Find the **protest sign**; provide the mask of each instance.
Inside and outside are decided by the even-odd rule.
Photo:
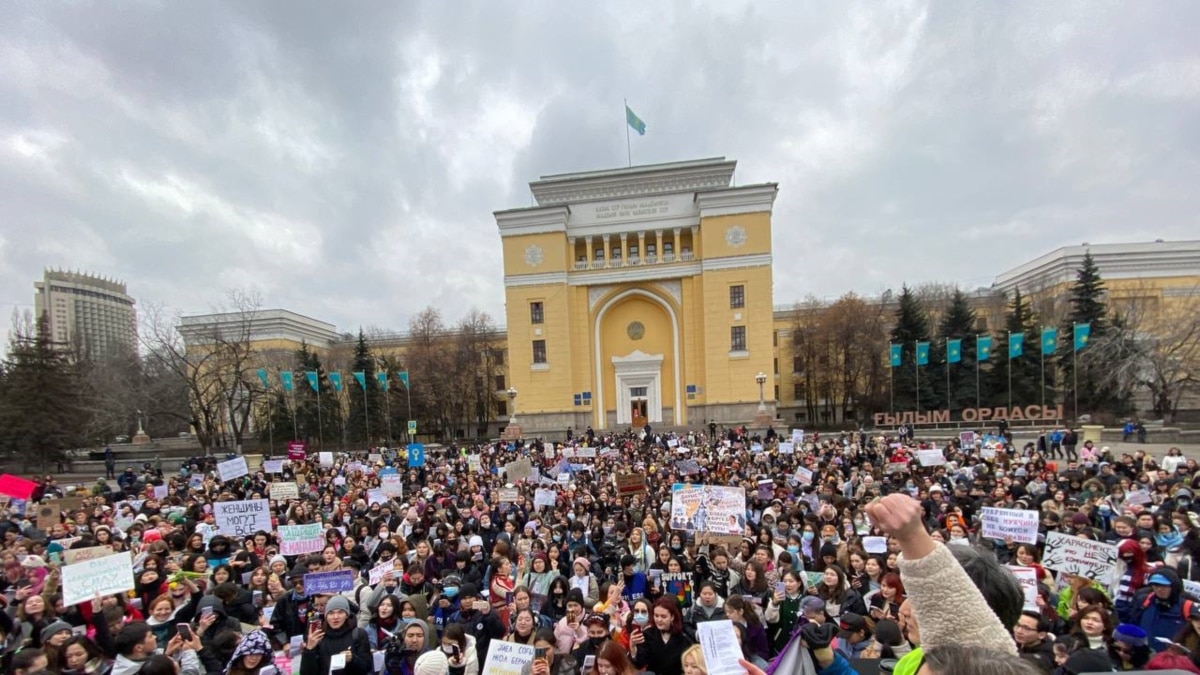
[[[353,590],[355,572],[349,568],[326,572],[321,572],[305,574],[303,578],[304,593],[307,595],[334,594]]]
[[[520,480],[527,479],[533,475],[533,469],[530,461],[526,458],[522,458],[505,465],[505,472],[506,480],[514,483]]]
[[[681,608],[691,607],[693,594],[692,581],[692,577],[690,573],[676,573],[664,572],[661,577],[664,593],[667,596],[674,597],[679,604]]]
[[[248,499],[240,502],[217,502],[213,504],[213,515],[216,520],[217,531],[225,535],[233,537],[243,537],[251,535],[260,530],[267,532],[271,532],[271,508],[266,499]]]
[[[964,449],[974,447],[975,443],[975,435],[974,431],[964,431],[959,433],[960,446]]]
[[[395,559],[391,559],[380,563],[369,570],[369,585],[376,586],[383,580],[385,575],[395,569]]]
[[[774,494],[775,484],[773,480],[768,479],[764,480],[760,480],[757,484],[757,498],[764,501],[770,501]]]
[[[65,563],[69,565],[111,555],[115,552],[108,546],[94,546],[80,549],[68,549],[63,551],[63,559]]]
[[[802,429],[792,429],[791,441],[794,445],[798,446],[802,446],[804,443],[805,431]]]
[[[299,499],[299,490],[296,482],[280,482],[278,483],[270,483],[269,496],[278,501],[283,501],[295,499]]]
[[[707,675],[744,675],[747,670],[739,665],[742,651],[738,636],[729,619],[699,622],[697,626],[697,640],[700,645]]]
[[[745,526],[746,494],[743,488],[706,485],[677,485],[672,488],[671,517],[670,527],[674,529],[726,535],[741,535]]]
[[[368,490],[367,502],[369,506],[375,504],[384,504],[388,501],[388,497],[384,493],[382,489],[377,488],[373,488]]]
[[[382,490],[383,494],[389,497],[402,497],[403,492],[402,477],[397,473],[385,474],[380,476],[381,485],[380,489]]]
[[[889,462],[885,468],[885,474],[888,475],[907,471],[908,466],[907,462]]]
[[[795,448],[794,444],[791,442],[781,442],[778,447],[778,452],[781,454],[794,454]]]
[[[1200,601],[1200,582],[1188,580],[1183,580],[1183,584],[1184,594],[1194,600]]]
[[[535,649],[532,645],[521,644],[494,639],[490,643],[481,675],[520,675],[524,667],[534,659]]]
[[[676,448],[679,444],[678,440],[674,438],[670,438],[672,439],[668,439],[667,444],[669,448]]]
[[[158,486],[153,486],[153,496],[155,500],[162,500],[167,498],[169,493],[169,487],[166,485],[162,485]]]
[[[1037,598],[1038,600],[1037,577],[1037,570],[1031,567],[1009,566],[1009,570],[1020,584],[1024,595],[1024,603],[1023,610],[1038,611]]]
[[[1063,573],[1081,576],[1104,584],[1110,581],[1111,574],[1118,559],[1117,546],[1057,532],[1047,532],[1042,564],[1045,568]]]
[[[218,463],[217,467],[220,480],[224,482],[248,475],[249,472],[244,455],[226,461]]]
[[[56,504],[52,503],[51,504],[39,505],[36,512],[36,528],[48,534],[53,527],[61,523],[60,510]]]
[[[468,468],[470,472],[475,473],[479,473],[481,468],[481,459],[479,455],[469,455],[467,459],[468,459]]]
[[[287,459],[292,460],[301,461],[306,459],[306,444],[303,442],[290,442],[287,447]]]
[[[333,453],[331,452],[323,451],[318,453],[319,464],[321,467],[328,468],[333,466]]]
[[[812,485],[813,472],[810,469],[803,467],[797,467],[795,474],[796,482],[801,485]]]
[[[38,486],[35,482],[21,477],[9,474],[4,474],[0,476],[0,495],[6,495],[15,500],[29,500]]]
[[[63,589],[63,602],[65,606],[71,606],[102,596],[125,592],[135,588],[132,565],[132,558],[130,552],[124,552],[66,565],[61,570]]]
[[[81,497],[68,497],[59,499],[53,501],[61,510],[65,514],[69,515],[82,508],[83,508],[86,499]]]
[[[750,450],[752,454],[762,453],[764,449],[763,444],[755,442],[750,445],[751,446]]]
[[[561,456],[568,459],[576,457],[576,449],[571,446],[566,446],[561,449]]]
[[[997,450],[995,446],[986,446],[980,449],[980,455],[982,459],[987,460],[994,460],[996,456]]]
[[[377,464],[383,461],[383,457],[382,453],[368,453],[368,461],[372,464]]]
[[[534,505],[536,509],[545,506],[553,508],[556,504],[557,498],[556,490],[540,488],[535,491]]]
[[[814,588],[819,588],[823,582],[823,572],[804,571],[805,579],[805,588],[811,589]]]
[[[644,474],[638,473],[617,473],[615,476],[615,483],[617,492],[619,496],[627,496],[644,493],[646,490],[646,479]]]
[[[576,455],[577,458],[594,458],[597,456],[597,452],[596,448],[588,447],[582,447],[577,450]]]
[[[265,460],[262,465],[264,473],[279,474],[283,472],[283,468],[284,460]]]
[[[543,450],[543,457],[548,460],[554,460],[556,455],[554,447],[547,445]]]
[[[1128,492],[1125,502],[1132,505],[1143,505],[1151,503],[1151,496],[1148,490],[1144,489],[1139,489],[1137,490],[1132,490]]]
[[[862,541],[865,552],[872,554],[887,554],[887,538],[880,536],[869,536],[863,537]]]
[[[281,525],[278,529],[280,544],[280,555],[290,556],[321,551],[324,546],[324,540],[323,529],[320,523],[299,525]]]
[[[1039,521],[1039,512],[1030,510],[983,507],[981,517],[983,538],[1004,540],[1009,539],[1015,542],[1022,543],[1037,544]]]
[[[693,475],[701,472],[701,468],[698,462],[694,459],[678,460],[675,464],[677,470],[686,475]]]
[[[942,451],[938,449],[918,449],[917,454],[919,463],[923,467],[940,466],[945,464],[945,460]]]

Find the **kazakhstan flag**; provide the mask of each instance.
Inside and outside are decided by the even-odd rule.
[[[951,339],[947,341],[947,363],[957,363],[961,361],[961,339]]]
[[[365,371],[353,371],[352,374],[354,378],[362,390],[366,390],[367,388],[365,377]]]
[[[1054,328],[1044,328],[1042,332],[1042,345],[1041,354],[1046,355],[1052,354],[1056,351],[1057,337],[1057,330]]]
[[[928,342],[916,342],[916,362],[918,366],[923,365],[927,365],[929,361],[930,343]]]
[[[1090,336],[1090,323],[1074,324],[1073,334],[1074,340],[1074,350],[1078,351],[1087,346]]]
[[[1024,333],[1011,333],[1008,340],[1009,344],[1008,348],[1010,360],[1022,356],[1023,354]]]
[[[902,362],[902,345],[896,344],[890,344],[889,346],[890,366],[894,368],[900,366]]]
[[[644,135],[646,131],[646,124],[626,105],[625,107],[627,123],[633,129],[640,135]]]
[[[981,362],[989,360],[992,344],[992,336],[977,336],[977,360]]]
[[[340,371],[331,371],[328,375],[330,381],[333,387],[336,392],[342,392],[342,379]]]

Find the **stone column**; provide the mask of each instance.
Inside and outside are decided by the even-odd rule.
[[[606,266],[611,266],[612,262],[612,259],[610,247],[610,235],[606,234],[602,236],[604,244],[604,257]]]
[[[663,229],[656,229],[655,233],[656,237],[656,261],[660,263],[663,259]]]
[[[622,232],[619,236],[620,240],[621,256],[621,264],[624,265],[628,264],[627,234]]]
[[[586,252],[586,257],[589,269],[594,261],[594,252],[593,245],[592,236],[588,235],[585,236]]]
[[[646,259],[645,236],[645,231],[639,231],[638,234],[639,260],[639,264]]]

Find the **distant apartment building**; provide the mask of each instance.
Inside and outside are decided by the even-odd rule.
[[[100,357],[135,352],[137,342],[135,300],[127,294],[125,283],[85,273],[46,270],[42,280],[35,283],[35,312],[37,317],[45,316],[49,324],[49,334],[56,343],[69,345],[91,356]]]

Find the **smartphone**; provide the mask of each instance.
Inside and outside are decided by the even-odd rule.
[[[489,608],[489,601],[485,600],[478,600],[473,603],[474,610],[483,612]]]
[[[180,637],[186,642],[192,640],[192,632],[190,626],[186,623],[179,623],[177,626],[177,631]]]
[[[200,618],[202,619],[213,613],[213,607],[205,607],[200,610]]]
[[[534,659],[545,659],[547,652],[547,648],[539,648],[535,647],[535,652]]]
[[[782,594],[786,593],[785,586],[785,582],[777,582],[775,585],[775,592],[778,594]]]
[[[256,604],[261,604],[262,598],[262,590],[254,590],[252,594],[253,602]]]
[[[585,657],[583,665],[583,671],[590,671],[594,667],[595,661],[595,655],[589,655]]]

